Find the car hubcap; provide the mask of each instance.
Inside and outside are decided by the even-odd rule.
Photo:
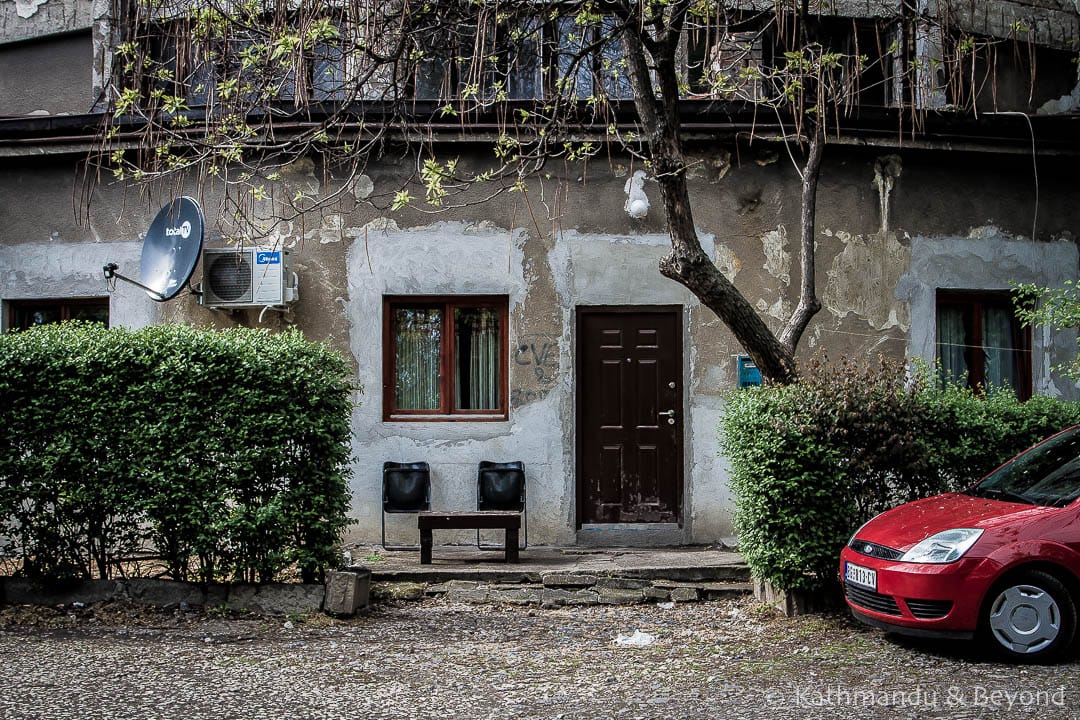
[[[1018,585],[1006,589],[995,600],[990,612],[990,627],[996,639],[1005,647],[1015,652],[1024,654],[1037,652],[1049,646],[1057,637],[1060,631],[1061,616],[1059,607],[1051,595],[1038,587],[1027,585]]]

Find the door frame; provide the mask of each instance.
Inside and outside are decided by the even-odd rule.
[[[686,372],[684,366],[684,306],[676,304],[659,305],[576,305],[575,312],[574,341],[575,345],[574,374],[575,504],[575,529],[581,530],[584,513],[585,489],[581,479],[583,475],[583,429],[580,419],[583,415],[581,411],[582,393],[580,383],[584,353],[580,351],[581,346],[580,337],[583,316],[594,314],[663,314],[672,316],[675,320],[676,335],[675,339],[674,360],[678,369],[677,378],[678,411],[680,417],[675,485],[677,506],[677,523],[680,528],[684,528],[684,493],[686,454]]]

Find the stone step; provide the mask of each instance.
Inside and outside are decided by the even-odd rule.
[[[538,582],[485,582],[457,578],[425,585],[414,583],[377,583],[373,590],[376,598],[418,599],[435,596],[458,602],[555,607],[571,605],[625,605],[647,603],[706,601],[748,595],[754,591],[750,582],[729,582],[719,581],[685,582],[660,578],[653,580],[629,577],[598,577],[586,574],[548,573]]]
[[[390,582],[436,584],[449,582],[454,580],[502,584],[553,584],[545,581],[544,577],[554,572],[564,576],[596,576],[605,574],[590,570],[555,571],[543,569],[516,569],[511,566],[485,567],[435,566],[392,568],[383,568],[373,564],[365,567],[371,570],[371,582],[382,583]],[[622,568],[618,569],[618,577],[646,581],[662,581],[689,583],[750,583],[750,569],[743,563],[731,563],[721,565],[677,567],[644,567]]]

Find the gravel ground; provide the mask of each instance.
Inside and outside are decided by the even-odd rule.
[[[860,626],[841,614],[784,619],[747,600],[643,606],[544,609],[451,603],[434,599],[416,603],[380,604],[355,619],[230,617],[142,610],[113,605],[82,609],[0,608],[0,715],[4,718],[193,718],[672,718],[980,718],[1015,717],[1080,719],[1080,661],[1045,667],[1008,666],[985,660],[976,646],[961,643],[935,644],[894,639]]]

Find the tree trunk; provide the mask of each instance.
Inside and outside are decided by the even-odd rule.
[[[800,299],[795,311],[781,332],[779,340],[789,352],[793,354],[810,320],[821,308],[821,301],[816,297],[815,232],[817,188],[825,139],[822,123],[815,121],[807,162],[802,172],[802,183],[800,229],[801,269]]]
[[[660,263],[660,273],[682,284],[721,319],[752,358],[764,377],[771,381],[786,384],[796,381],[798,377],[792,350],[780,342],[749,302],[719,270],[702,248],[693,220],[679,130],[677,77],[675,62],[675,48],[682,23],[672,22],[663,37],[657,38],[651,51],[653,69],[649,68],[641,36],[633,32],[624,34],[624,46],[629,67],[628,75],[634,87],[635,101],[648,141],[651,162],[664,204],[672,250]],[[654,91],[650,77],[655,73],[659,87],[659,97]]]

